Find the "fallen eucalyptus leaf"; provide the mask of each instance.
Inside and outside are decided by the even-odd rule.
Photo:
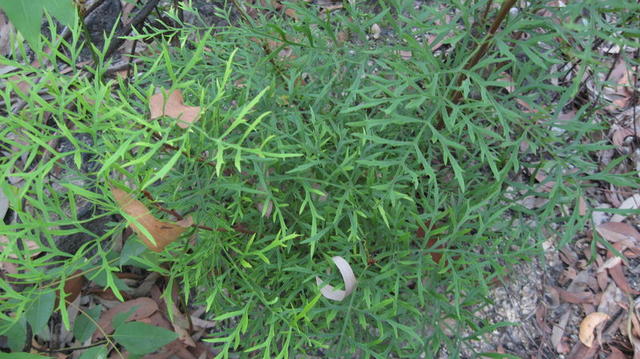
[[[638,209],[640,206],[640,194],[633,194],[635,195],[631,196],[623,201],[622,204],[617,208],[620,209]],[[629,215],[615,214],[611,217],[611,222],[622,222]]]
[[[195,106],[185,106],[183,96],[181,90],[174,90],[167,95],[165,100],[165,90],[160,91],[162,92],[152,95],[149,101],[149,105],[151,114],[151,119],[155,119],[164,115],[173,118],[178,119],[178,126],[184,129],[188,128],[193,123],[199,119],[200,111],[200,107]]]
[[[187,217],[176,223],[171,223],[158,220],[148,209],[143,203],[133,198],[129,193],[112,186],[111,190],[114,198],[123,211],[132,217],[136,219],[137,223],[131,223],[130,225],[133,230],[146,245],[150,249],[156,252],[162,251],[167,245],[176,240],[185,229],[193,224],[192,217]],[[145,233],[149,233],[153,238],[149,239]],[[146,232],[141,229],[140,225],[145,228]]]
[[[617,222],[608,222],[599,225],[595,228],[598,234],[611,243],[615,243],[623,240],[628,239],[635,241],[640,241],[640,234],[634,227],[627,223]]]
[[[579,333],[579,338],[582,343],[586,346],[590,348],[592,347],[594,338],[594,329],[599,325],[605,322],[611,318],[608,314],[601,312],[593,312],[588,315],[584,318],[580,324]]]

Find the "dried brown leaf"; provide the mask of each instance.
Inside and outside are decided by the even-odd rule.
[[[546,319],[547,312],[547,308],[544,304],[540,303],[539,303],[536,308],[535,315],[535,321],[538,327],[542,332],[546,333],[550,333],[551,329],[548,325]]]
[[[625,139],[628,137],[636,135],[635,134],[633,130],[628,128],[618,128],[613,132],[612,137],[612,143],[620,150],[625,143]]]
[[[120,303],[104,312],[98,322],[99,327],[103,329],[101,331],[97,329],[93,336],[94,341],[103,337],[102,331],[107,334],[110,334],[114,329],[112,325],[112,321],[115,316],[120,313],[126,313],[130,311],[135,307],[135,311],[127,319],[127,321],[138,321],[142,319],[147,318],[158,311],[158,306],[154,299],[143,297]]]
[[[112,186],[111,190],[114,198],[123,211],[136,219],[138,223],[130,223],[132,229],[151,250],[158,252],[162,251],[167,245],[176,240],[185,229],[193,224],[191,217],[187,217],[181,221],[175,223],[163,222],[154,217],[143,203],[133,198],[129,193]],[[154,241],[150,240],[141,229],[139,225],[145,228],[153,237]]]
[[[608,270],[610,276],[616,284],[623,292],[634,295],[640,294],[639,292],[631,288],[623,272],[622,266],[619,262],[618,264],[609,269]]]
[[[8,56],[12,53],[10,38],[16,32],[13,26],[8,20],[4,13],[0,12],[0,55],[4,56]]]
[[[588,315],[584,318],[580,324],[579,333],[579,338],[582,343],[589,348],[592,347],[594,338],[594,330],[600,325],[604,323],[610,319],[610,316],[608,314],[600,312],[593,312]]]
[[[217,323],[213,321],[204,320],[192,315],[191,317],[191,321],[194,327],[198,327],[204,329],[212,328],[217,326]]]
[[[598,273],[600,273],[612,268],[613,267],[618,265],[622,263],[622,258],[617,256],[615,256],[606,260],[603,264],[598,267],[597,272]]]
[[[138,321],[154,326],[160,327],[166,329],[170,331],[172,330],[172,326],[170,322],[163,316],[161,312],[158,311],[147,317],[139,319]]]
[[[189,321],[185,315],[178,309],[172,300],[170,304],[170,309],[172,313],[173,320],[171,322],[174,330],[178,335],[178,339],[185,345],[191,347],[195,347],[195,343],[190,334],[189,333]]]
[[[639,339],[635,336],[630,336],[630,339],[632,343],[634,351],[633,359],[640,359],[640,339]]]
[[[601,290],[605,290],[609,284],[609,280],[608,273],[605,271],[601,272],[598,272],[596,276],[597,281],[599,289]]]
[[[64,293],[66,294],[65,301],[69,302],[73,302],[80,294],[82,289],[85,285],[86,281],[85,277],[81,275],[82,271],[76,271],[74,274],[75,277],[65,280],[64,289]]]
[[[587,212],[587,204],[585,198],[582,196],[579,197],[578,210],[578,214],[581,216],[585,216]]]
[[[640,233],[632,226],[630,224],[618,222],[609,222],[598,225],[595,230],[605,239],[610,242],[614,243],[623,240],[627,239],[631,239],[636,241],[640,241]]]
[[[599,348],[598,346],[586,347],[583,343],[577,342],[571,351],[566,357],[566,359],[589,359],[594,358],[595,354],[598,352]]]
[[[621,351],[618,349],[614,347],[610,347],[611,354],[610,352],[609,356],[605,359],[625,359],[627,358],[625,354]]]
[[[165,91],[163,90],[150,97],[149,106],[151,114],[151,120],[156,119],[162,116],[167,116],[179,120],[178,126],[182,128],[188,128],[190,125],[198,120],[200,115],[200,107],[188,106],[185,105],[182,93],[180,90],[174,90],[167,95],[165,100]]]
[[[634,195],[627,198],[618,206],[618,209],[636,209],[640,208],[640,194],[634,194]],[[626,220],[627,215],[617,214],[616,214],[611,217],[611,222],[622,222],[625,218]]]
[[[295,20],[298,20],[299,18],[295,10],[291,8],[287,8],[285,11],[285,14],[291,18]]]
[[[574,304],[595,304],[595,297],[593,293],[588,291],[577,292],[573,292],[569,291],[559,288],[554,288],[559,295],[560,300],[566,302]]]
[[[430,254],[432,258],[435,263],[440,263],[443,254],[437,250],[445,248],[443,245],[440,245],[435,248],[434,247],[440,238],[433,236],[427,241],[426,250],[434,250]],[[416,232],[416,238],[425,238],[425,231],[420,226]],[[427,229],[431,225],[429,221],[425,221],[424,224]]]
[[[551,341],[554,349],[559,353],[564,354],[568,352],[569,350],[564,343],[563,338],[566,327],[571,315],[571,311],[566,311],[562,316],[557,324],[552,326],[552,330]]]
[[[504,86],[508,93],[513,93],[515,90],[515,84],[513,79],[511,75],[505,72],[504,72],[500,75],[503,76],[496,81],[500,82],[504,82]]]
[[[603,292],[598,305],[596,311],[606,313],[613,316],[619,308],[618,302],[623,300],[624,295],[620,289],[614,283],[610,283],[607,287]]]

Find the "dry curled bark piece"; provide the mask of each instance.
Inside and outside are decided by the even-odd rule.
[[[332,286],[327,284],[317,276],[316,279],[317,284],[321,289],[321,293],[325,298],[336,301],[341,301],[343,300],[352,293],[356,286],[357,282],[356,278],[350,266],[346,260],[338,255],[331,258],[338,268],[345,284],[345,290],[337,290]]]

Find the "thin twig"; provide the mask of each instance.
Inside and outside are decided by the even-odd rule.
[[[156,202],[151,194],[151,193],[146,190],[142,191],[146,198],[150,200],[155,206],[157,208],[161,211],[167,213],[171,215],[179,221],[184,219],[184,217],[174,210],[167,209],[165,208],[160,204]]]
[[[493,0],[488,0],[487,3],[486,7],[481,17],[482,24],[484,24],[486,23],[486,19],[488,15],[490,9],[493,3]]]
[[[142,9],[138,11],[133,19],[121,29],[115,37],[110,43],[109,47],[105,53],[105,59],[110,57],[122,44],[125,41],[124,36],[127,36],[133,29],[137,27],[144,22],[153,9],[156,7],[160,0],[149,0]]]
[[[56,353],[72,351],[87,349],[109,343],[105,340],[102,341],[99,341],[95,343],[89,344],[91,345],[73,347],[52,349],[42,348],[34,345],[31,347],[39,352],[51,354]]]
[[[179,221],[180,220],[184,219],[184,217],[174,210],[168,209],[163,207],[160,203],[156,202],[153,196],[149,191],[143,190],[142,192],[147,199],[153,203],[156,208],[163,212],[171,215]],[[222,227],[214,228],[204,225],[194,224],[190,227],[192,227],[209,231],[227,232],[227,229]],[[247,230],[245,226],[241,224],[237,224],[232,227],[236,232],[247,234],[254,234],[255,232]]]
[[[632,81],[631,85],[633,90],[631,102],[632,110],[632,119],[634,136],[637,144],[638,135],[636,122],[637,119],[636,108],[638,104],[639,94],[636,84],[640,78],[640,64],[635,66],[635,74],[631,77]],[[634,58],[636,61],[640,59],[640,48],[637,48],[634,54]]]
[[[508,0],[503,3],[501,8],[488,32],[488,33],[485,39],[477,48],[470,59],[465,65],[463,69],[467,71],[473,68],[482,58],[486,53],[494,38],[495,33],[508,14],[510,9],[515,5],[516,0]],[[456,89],[451,99],[454,104],[458,104],[462,97],[462,92]],[[466,78],[464,71],[454,82],[456,87],[459,87]]]

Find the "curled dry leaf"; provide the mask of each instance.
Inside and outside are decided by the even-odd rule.
[[[192,315],[190,318],[193,326],[194,328],[205,329],[212,328],[217,326],[216,322],[212,321],[204,320]]]
[[[111,190],[114,198],[123,211],[136,219],[138,223],[131,223],[130,226],[134,232],[138,235],[148,248],[154,251],[159,252],[163,250],[167,245],[176,240],[185,229],[193,224],[192,218],[190,216],[176,223],[163,222],[154,217],[143,203],[133,198],[129,193],[112,186]],[[153,240],[150,240],[141,229],[140,224],[147,232],[153,236]]]
[[[0,13],[0,55],[8,57],[12,51],[11,43],[10,39],[13,33],[15,33],[15,29],[8,19],[4,14],[5,13]]]
[[[622,60],[620,59],[615,65],[607,80],[616,84],[605,88],[607,97],[613,104],[606,108],[610,110],[615,110],[619,108],[623,108],[629,105],[632,99],[633,92],[632,89],[638,77],[634,75],[637,71],[637,68],[630,66]]]
[[[333,286],[323,283],[325,282],[318,277],[316,277],[317,286],[321,288],[321,293],[325,298],[336,301],[342,301],[349,295],[352,293],[357,283],[356,278],[350,266],[346,260],[339,256],[334,256],[332,259],[338,268],[345,284],[345,290],[336,290]]]
[[[195,122],[199,119],[200,111],[200,107],[186,106],[184,103],[182,92],[179,90],[174,90],[167,95],[165,101],[165,90],[160,91],[162,92],[152,95],[149,101],[149,106],[151,114],[151,120],[156,119],[162,116],[166,116],[180,120],[177,125],[182,128],[188,128],[190,124]]]
[[[262,217],[270,218],[271,215],[273,210],[273,203],[270,199],[269,201],[268,199],[266,207],[262,202],[258,202],[256,205],[257,208],[260,212]]]
[[[622,147],[623,147],[625,143],[625,139],[632,136],[635,136],[635,132],[632,129],[620,127],[615,130],[614,131],[612,135],[612,142],[618,149],[619,150],[623,150]]]
[[[582,343],[586,346],[590,348],[592,347],[594,338],[594,331],[600,324],[604,323],[610,319],[610,317],[608,314],[600,312],[593,312],[588,315],[584,318],[580,324],[579,333],[579,338]]]

